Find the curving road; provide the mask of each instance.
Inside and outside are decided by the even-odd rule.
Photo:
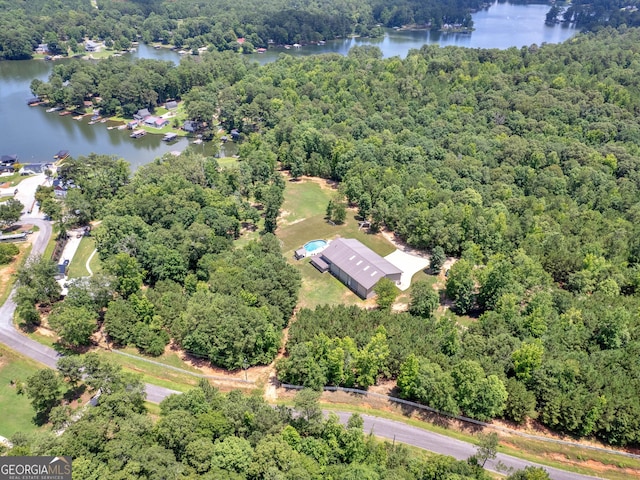
[[[439,434],[418,428],[399,422],[369,415],[362,415],[364,423],[364,431],[378,436],[463,460],[476,453],[476,449],[474,445]],[[59,355],[56,351],[29,338],[17,331],[13,323],[13,318],[16,305],[13,299],[15,289],[0,310],[0,342],[12,349],[55,370]],[[515,470],[531,465],[539,466],[545,468],[553,480],[586,480],[595,478],[540,465],[503,454],[499,454],[495,460],[489,460],[485,467],[491,470],[495,470],[498,462]],[[21,218],[24,223],[31,223],[38,226],[40,230],[33,244],[31,256],[42,255],[52,233],[51,223],[28,213]],[[154,385],[146,384],[147,401],[159,403],[168,396],[179,392]],[[342,422],[346,423],[351,414],[346,412],[335,412],[340,418]]]

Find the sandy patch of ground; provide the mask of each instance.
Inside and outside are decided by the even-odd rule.
[[[302,183],[307,182],[319,184],[321,188],[329,190],[337,190],[339,182],[327,179],[320,178],[316,177],[302,176],[297,179],[292,178],[289,171],[284,170],[280,173],[288,180],[294,182],[298,182]]]

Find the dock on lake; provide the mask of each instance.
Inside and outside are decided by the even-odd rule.
[[[138,130],[133,131],[130,136],[131,138],[135,138],[136,139],[141,137],[145,135],[146,133],[146,131],[142,129],[138,129]]]

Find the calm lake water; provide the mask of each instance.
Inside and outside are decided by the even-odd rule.
[[[0,62],[0,154],[18,154],[21,163],[41,163],[51,161],[54,154],[61,149],[69,150],[73,156],[86,155],[92,152],[115,155],[130,161],[133,170],[168,152],[187,148],[189,141],[183,138],[170,146],[163,142],[160,135],[148,135],[136,140],[129,138],[129,131],[107,130],[108,123],[88,125],[89,118],[78,121],[69,116],[60,116],[56,113],[46,113],[43,107],[28,107],[25,100],[31,96],[29,85],[34,78],[47,79],[52,67],[52,62],[32,60],[24,61]],[[412,49],[418,49],[424,44],[455,45],[474,48],[505,48],[536,44],[562,42],[576,33],[574,29],[562,26],[545,26],[544,21],[549,5],[495,3],[489,8],[473,14],[475,31],[469,34],[444,33],[425,31],[401,31],[388,30],[385,36],[379,39],[350,39],[329,41],[324,45],[311,45],[296,49],[274,48],[265,53],[249,56],[262,64],[276,60],[281,53],[299,56],[327,53],[346,54],[351,47],[358,45],[375,45],[381,49],[385,57],[398,56],[404,57]],[[141,44],[132,58],[149,58],[179,62],[179,56],[174,52],[164,49],[156,50]],[[227,145],[225,155],[235,154],[234,145]]]

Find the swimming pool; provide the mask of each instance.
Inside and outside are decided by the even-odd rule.
[[[304,248],[309,255],[311,255],[315,253],[317,253],[325,248],[328,244],[328,242],[324,240],[312,240],[314,241],[307,242],[304,246]]]

